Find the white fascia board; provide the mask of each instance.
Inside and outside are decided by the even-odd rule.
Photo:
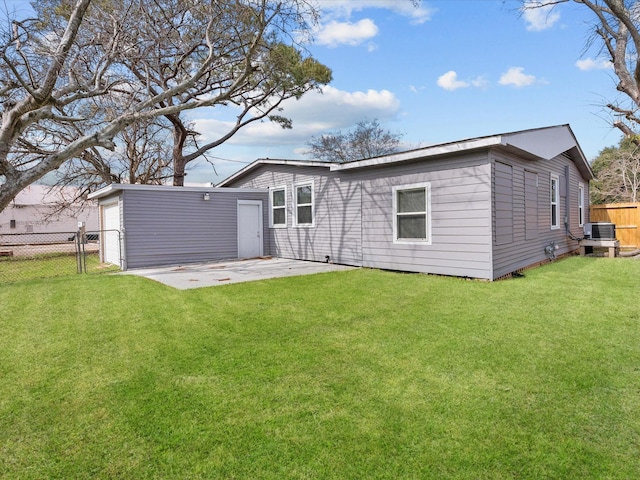
[[[152,185],[130,184],[110,184],[95,192],[91,193],[88,197],[89,199],[102,198],[119,191],[129,190],[138,191],[193,192],[206,193],[204,192],[214,193],[217,191],[229,191],[242,193],[265,192],[269,189],[243,188],[227,188],[223,189],[216,187],[185,187],[169,185]]]
[[[117,190],[113,188],[114,184],[110,184],[96,191],[89,194],[87,198],[90,200],[92,199],[96,199],[101,198],[107,196],[113,192],[117,191]]]
[[[331,171],[347,170],[352,169],[379,166],[443,155],[468,151],[501,145],[501,136],[486,137],[472,140],[433,146],[407,152],[403,152],[374,158],[340,164],[330,164]]]

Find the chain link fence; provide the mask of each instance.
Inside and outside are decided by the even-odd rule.
[[[101,251],[107,247],[110,252],[111,259],[120,257],[120,231],[85,231],[79,230],[75,232],[60,232],[5,234],[0,234],[0,284],[38,278],[47,278],[68,275],[76,273],[90,274],[119,271],[119,264],[102,262]]]

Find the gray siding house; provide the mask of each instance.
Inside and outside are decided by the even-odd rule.
[[[89,197],[98,200],[100,217],[100,252],[102,261],[118,265],[123,269],[194,263],[200,262],[262,256],[271,250],[270,237],[264,233],[268,232],[268,216],[263,213],[268,203],[268,189],[221,189],[201,187],[183,187],[119,184],[112,184],[94,193]]]
[[[588,186],[593,173],[569,125],[561,125],[465,140],[374,158],[344,163],[259,159],[220,183],[217,187],[268,189],[265,224],[265,254],[283,257],[395,270],[439,274],[493,280],[579,248],[575,237],[582,236],[582,224],[588,221]]]

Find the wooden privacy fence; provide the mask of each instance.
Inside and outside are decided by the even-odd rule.
[[[616,237],[620,242],[620,248],[640,248],[640,203],[621,203],[617,204],[590,205],[590,222],[607,222],[614,223],[616,227]]]

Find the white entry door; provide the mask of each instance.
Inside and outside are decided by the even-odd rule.
[[[110,263],[121,267],[120,242],[120,213],[119,202],[102,206],[102,216],[103,222],[102,226],[103,232],[101,241],[102,251],[102,261],[106,263]]]
[[[262,201],[256,200],[238,200],[237,220],[238,222],[238,258],[251,258],[258,257],[263,255],[263,222]]]

